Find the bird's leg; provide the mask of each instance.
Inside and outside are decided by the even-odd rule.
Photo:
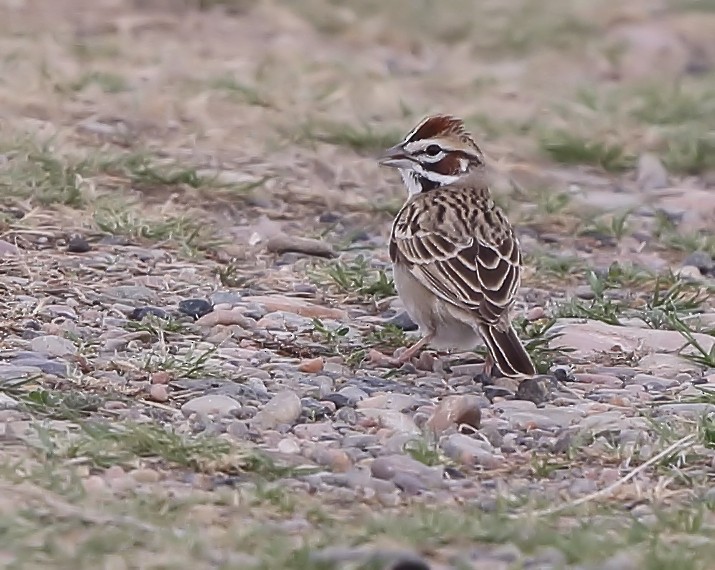
[[[488,352],[484,361],[484,365],[482,370],[475,379],[482,383],[484,385],[488,385],[492,384],[492,376],[494,369],[494,362],[491,356]]]
[[[397,362],[403,364],[407,362],[421,349],[433,339],[435,333],[429,333],[423,337],[418,341],[408,348],[397,358]]]

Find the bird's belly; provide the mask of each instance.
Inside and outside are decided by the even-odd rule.
[[[450,305],[433,294],[426,288],[403,266],[396,264],[393,269],[395,286],[408,314],[419,327],[420,331],[423,335],[433,332],[434,336],[429,345],[435,348],[468,350],[476,347],[480,342],[480,337],[467,314],[462,314],[454,305]]]

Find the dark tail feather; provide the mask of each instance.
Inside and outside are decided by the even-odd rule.
[[[480,325],[480,331],[487,346],[488,350],[500,372],[506,376],[533,375],[537,373],[531,359],[523,346],[514,328],[511,326],[505,331],[501,331],[492,326],[486,325]]]

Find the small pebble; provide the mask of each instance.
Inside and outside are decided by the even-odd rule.
[[[326,448],[317,449],[313,456],[313,460],[320,465],[330,468],[334,472],[345,473],[352,467],[352,462],[346,452],[342,449]]]
[[[139,483],[156,483],[161,479],[160,474],[156,470],[152,469],[144,468],[136,469],[129,472],[129,476]]]
[[[437,433],[441,433],[451,426],[457,426],[461,424],[465,424],[475,429],[479,428],[481,421],[481,411],[479,405],[479,397],[471,395],[456,395],[454,396],[448,396],[441,401],[437,408],[426,423],[427,427]]]
[[[163,320],[168,320],[171,316],[164,310],[156,307],[150,306],[140,307],[136,308],[128,315],[129,319],[139,321],[143,320],[146,316],[153,316]]]
[[[691,265],[684,265],[677,273],[678,276],[685,280],[689,280],[698,281],[702,279],[703,275],[699,268]]]
[[[44,354],[51,356],[65,356],[69,354],[75,354],[77,351],[77,346],[70,340],[54,335],[44,335],[35,338],[30,341],[30,347],[33,352]]]
[[[101,476],[95,475],[90,475],[90,476],[82,480],[82,485],[85,491],[89,494],[96,494],[105,493],[108,489],[107,483],[105,481]]]
[[[387,321],[387,323],[400,329],[407,332],[414,331],[418,329],[418,325],[414,322],[406,311],[401,311]]]
[[[655,190],[665,188],[669,185],[668,173],[660,159],[655,154],[649,153],[643,153],[638,159],[636,168],[637,174],[636,182],[639,188],[644,191]]]
[[[701,274],[706,275],[712,272],[715,264],[710,253],[703,251],[695,251],[686,257],[686,258],[683,262],[683,266],[690,266],[695,267],[699,270]]]
[[[281,424],[293,424],[300,417],[302,410],[302,406],[300,398],[292,391],[282,391],[271,398],[255,416],[250,422],[265,429],[275,427]]]
[[[322,401],[323,400],[333,403],[337,409],[339,409],[349,405],[349,401],[347,397],[341,394],[336,393],[332,393],[326,395],[322,397]]]
[[[163,384],[153,384],[150,389],[149,396],[150,394],[150,399],[156,402],[164,402],[168,401],[169,397],[167,386]]]
[[[239,402],[229,396],[214,394],[196,397],[189,400],[181,406],[182,413],[186,416],[196,413],[201,415],[216,414],[224,417],[233,411],[241,408]]]
[[[440,441],[440,446],[448,457],[468,466],[477,465],[490,469],[496,469],[504,462],[503,458],[499,458],[487,447],[491,447],[487,442],[475,439],[467,435],[458,433],[443,437]]]
[[[279,441],[276,447],[279,452],[287,454],[298,454],[300,451],[300,446],[294,439],[288,438],[284,438]]]
[[[322,371],[324,366],[324,361],[322,357],[319,357],[311,359],[306,359],[300,362],[297,369],[301,372],[310,373],[316,373]]]
[[[69,239],[67,243],[67,251],[71,253],[84,253],[88,252],[92,249],[90,244],[87,239],[83,236],[79,234],[73,234]]]
[[[543,307],[537,306],[532,308],[526,313],[525,318],[529,321],[535,321],[546,317],[546,313]]]
[[[208,314],[213,310],[213,306],[211,302],[205,299],[187,299],[179,302],[178,309],[180,312],[196,319]]]
[[[196,324],[201,327],[211,328],[220,325],[228,326],[233,325],[237,325],[247,329],[252,329],[257,323],[251,319],[238,309],[233,309],[223,309],[210,312],[197,319]]]
[[[150,382],[153,384],[169,384],[172,378],[171,374],[165,371],[158,371],[150,374]]]

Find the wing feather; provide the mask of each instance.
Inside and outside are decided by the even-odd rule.
[[[427,288],[443,300],[475,314],[476,318],[490,324],[500,323],[507,315],[520,285],[521,267],[521,253],[512,229],[505,216],[484,193],[475,192],[473,188],[443,187],[418,196],[402,208],[393,225],[390,248],[392,260],[404,263],[415,277]],[[438,207],[442,216],[434,215]]]

